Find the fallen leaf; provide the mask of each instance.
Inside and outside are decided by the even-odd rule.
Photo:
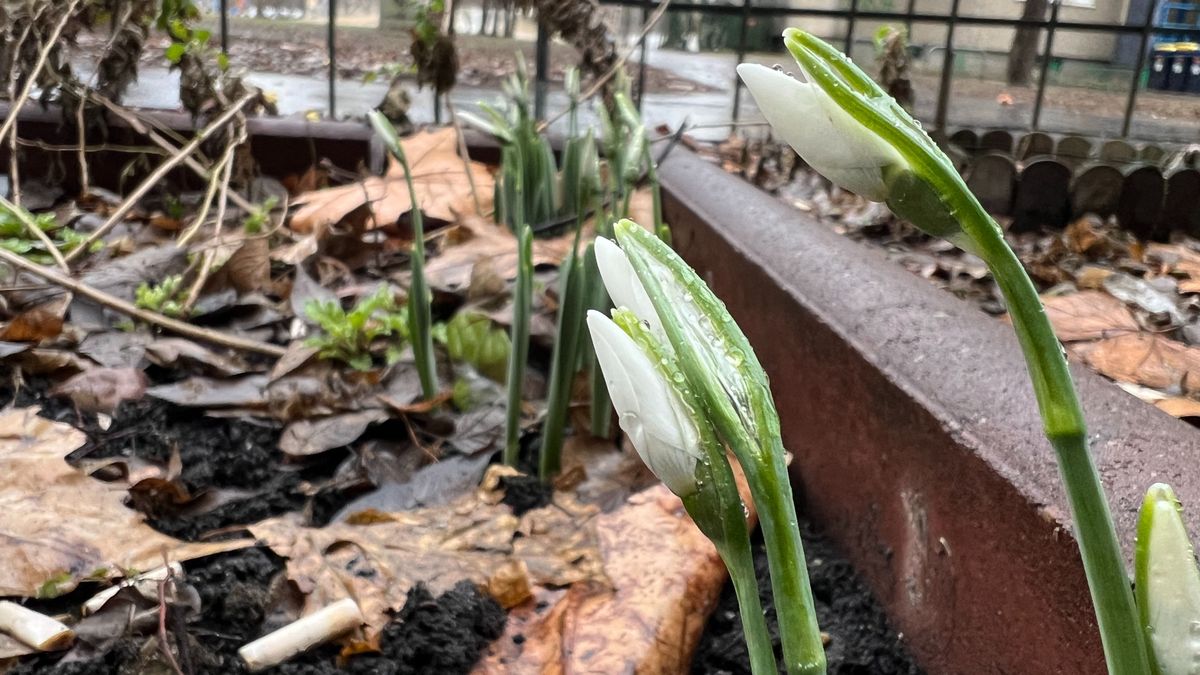
[[[410,167],[418,203],[423,213],[430,218],[453,223],[458,214],[475,211],[472,183],[484,213],[490,211],[494,190],[492,174],[485,165],[471,161],[467,166],[458,154],[458,140],[454,128],[448,127],[419,133],[401,140]],[[293,230],[304,233],[319,231],[339,222],[357,210],[367,206],[370,212],[363,214],[363,222],[368,229],[394,224],[413,207],[402,166],[393,158],[389,157],[389,167],[384,177],[373,176],[353,184],[301,194],[294,201],[300,208],[291,218],[290,225]]]
[[[1187,394],[1200,389],[1200,347],[1191,347],[1157,334],[1143,333],[1120,336],[1091,342],[1080,342],[1067,345],[1070,352],[1104,375],[1120,382],[1128,382],[1175,394]]]
[[[565,593],[537,589],[535,598],[511,612],[504,636],[494,642],[472,673],[476,675],[495,675],[519,673],[634,673],[641,675],[670,675],[687,672],[693,651],[725,581],[725,570],[715,549],[688,518],[678,498],[660,484],[630,498],[625,506],[594,519],[607,583],[573,583]]]
[[[76,350],[79,354],[90,358],[103,366],[113,368],[138,368],[143,364],[146,348],[154,339],[152,335],[143,331],[106,331],[89,334],[81,343]]]
[[[150,396],[181,406],[194,407],[250,407],[261,406],[266,402],[267,375],[256,374],[237,378],[217,379],[202,377],[192,377],[179,382],[151,387],[145,392]]]
[[[415,508],[437,506],[458,498],[464,493],[478,485],[491,457],[487,455],[467,456],[455,455],[427,465],[412,474],[404,482],[387,482],[380,485],[377,489],[350,502],[334,516],[333,521],[353,520],[355,515],[364,511],[389,512],[407,511]]]
[[[261,290],[270,280],[269,240],[265,237],[256,236],[244,239],[239,247],[229,258],[221,269],[230,283],[238,292],[243,294]]]
[[[460,219],[444,239],[443,248],[426,263],[425,273],[427,282],[435,289],[451,292],[469,289],[476,266],[486,259],[491,269],[488,273],[504,280],[512,280],[517,276],[517,240],[508,228],[469,214]],[[574,233],[570,232],[559,237],[534,239],[533,248],[533,265],[557,265],[567,257],[574,242]]]
[[[244,539],[210,543],[185,543],[157,532],[144,523],[141,514],[124,506],[125,490],[95,480],[69,465],[63,458],[82,445],[87,437],[73,427],[37,416],[37,408],[0,410],[0,510],[4,511],[4,546],[0,548],[0,596],[54,597],[73,590],[82,579],[122,577],[122,570],[143,570],[161,566],[164,554],[172,560],[181,561],[245,547],[253,542]]]
[[[377,409],[369,409],[361,411],[310,419],[304,419],[291,423],[284,429],[279,442],[280,451],[292,456],[308,456],[351,444],[359,438],[370,425],[387,419],[389,414]]]
[[[12,342],[38,342],[56,337],[61,333],[64,321],[61,314],[44,307],[35,307],[17,315],[0,330],[0,340]]]
[[[155,364],[164,367],[176,367],[182,362],[188,362],[200,365],[213,374],[223,376],[233,376],[245,374],[249,368],[237,358],[218,353],[193,341],[182,338],[160,338],[146,346],[146,353]]]
[[[1121,301],[1106,293],[1098,291],[1082,291],[1074,294],[1055,296],[1043,296],[1042,301],[1059,341],[1068,342],[1105,338],[1127,333],[1137,333],[1140,329],[1133,315]]]
[[[529,566],[533,583],[567,584],[601,577],[599,556],[589,527],[581,527],[578,519],[564,516],[558,529],[532,529],[526,524],[546,511],[563,511],[554,505],[531,511],[519,519],[496,496],[497,475],[513,470],[493,466],[481,489],[444,506],[392,513],[372,511],[358,514],[353,522],[333,523],[322,528],[303,527],[296,514],[274,518],[250,526],[251,533],[287,560],[287,575],[305,596],[306,613],[349,595],[357,601],[372,632],[377,632],[389,619],[388,613],[404,606],[409,589],[421,582],[435,596],[448,590],[460,581],[469,580],[486,587],[490,579],[512,559],[537,558],[538,564]]]
[[[1177,418],[1195,418],[1200,417],[1200,401],[1194,399],[1183,397],[1172,397],[1155,401],[1154,405],[1163,411]]]
[[[1183,324],[1184,320],[1176,304],[1177,298],[1172,294],[1159,290],[1145,280],[1121,273],[1114,273],[1104,279],[1103,286],[1106,291],[1118,299],[1138,307],[1152,315],[1164,315],[1175,325]]]
[[[51,390],[51,395],[68,397],[78,409],[88,412],[112,415],[120,404],[125,401],[139,400],[145,395],[148,382],[144,373],[140,370],[129,368],[94,368],[84,371],[68,379]]]

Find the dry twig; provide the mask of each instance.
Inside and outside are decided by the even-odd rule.
[[[132,303],[99,290],[57,270],[37,264],[0,247],[0,260],[116,311],[176,333],[183,336],[217,345],[266,355],[278,358],[287,351],[280,346],[248,338],[225,334],[214,330],[198,326],[138,307]]]

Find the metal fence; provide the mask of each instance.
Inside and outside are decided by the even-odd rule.
[[[1155,25],[1155,2],[1147,3],[1145,18],[1138,24],[1060,21],[1061,0],[1051,0],[1048,19],[1040,20],[964,15],[960,13],[961,0],[951,0],[949,11],[944,14],[915,11],[916,0],[907,0],[907,12],[860,10],[860,0],[848,0],[848,8],[836,9],[757,5],[753,0],[742,0],[737,4],[709,4],[694,2],[670,2],[667,12],[690,12],[737,17],[740,22],[739,40],[736,46],[737,62],[744,60],[747,50],[747,33],[753,21],[762,18],[795,17],[818,17],[843,20],[847,28],[842,43],[848,52],[856,39],[855,31],[859,21],[886,21],[911,27],[915,24],[943,25],[946,31],[933,126],[940,131],[945,131],[953,80],[955,27],[966,25],[1003,28],[1036,28],[1045,33],[1029,129],[1039,131],[1056,32],[1077,31],[1116,35],[1136,35],[1139,39],[1136,63],[1130,78],[1120,133],[1122,137],[1129,135],[1141,81],[1155,31],[1164,29]],[[336,112],[336,36],[337,0],[327,0],[328,95],[330,115]],[[664,0],[598,0],[600,4],[641,11],[643,21],[647,20]],[[548,34],[539,28],[535,82],[543,86],[547,81]],[[644,36],[635,48],[640,50],[635,88],[636,100],[640,106],[646,82],[647,46]],[[220,0],[220,35],[223,49],[228,49],[228,0]],[[1169,27],[1173,38],[1200,41],[1200,28]],[[732,71],[729,76],[733,82],[732,116],[736,121],[743,87]]]

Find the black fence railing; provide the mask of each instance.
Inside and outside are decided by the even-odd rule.
[[[1139,23],[1114,23],[1066,21],[1060,19],[1061,0],[1051,0],[1049,17],[1043,20],[962,15],[960,0],[951,0],[949,11],[943,14],[915,11],[915,0],[907,0],[905,12],[861,10],[859,0],[848,0],[848,8],[836,9],[755,4],[754,0],[741,0],[741,3],[709,4],[697,2],[670,2],[667,12],[688,12],[736,18],[741,23],[735,50],[739,63],[747,56],[749,27],[759,19],[790,17],[813,17],[845,21],[845,33],[841,41],[847,53],[856,41],[855,31],[861,21],[884,21],[905,25],[911,34],[913,24],[932,24],[946,27],[933,127],[945,131],[951,97],[955,51],[955,27],[962,25],[1001,28],[1037,28],[1045,33],[1029,130],[1040,130],[1056,33],[1064,31],[1090,32],[1140,38],[1136,62],[1130,78],[1120,130],[1121,137],[1129,136],[1141,82],[1155,31],[1155,0],[1145,3],[1145,15]],[[326,0],[328,12],[327,49],[328,102],[330,116],[335,115],[337,102],[336,23],[338,0]],[[602,5],[641,10],[642,21],[646,21],[664,0],[598,0]],[[641,106],[646,83],[647,49],[646,39],[642,36],[639,46],[638,73],[634,83],[637,103]],[[535,81],[540,84],[546,82],[548,61],[544,56],[548,41],[544,28],[539,25],[538,52]],[[229,0],[219,0],[221,42],[223,49],[228,50]],[[1200,41],[1200,28],[1171,27],[1169,32],[1174,39]],[[729,74],[734,83],[732,98],[732,119],[737,121],[742,95],[742,85],[733,72]]]

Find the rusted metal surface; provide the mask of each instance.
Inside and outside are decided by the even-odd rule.
[[[1051,449],[1042,434],[1030,385],[1012,328],[887,261],[883,255],[833,233],[829,228],[682,150],[662,166],[666,216],[680,251],[729,305],[770,374],[802,506],[836,539],[887,607],[920,662],[932,673],[1099,674],[1106,672],[1089,599]],[[1075,369],[1097,456],[1127,553],[1131,555],[1137,507],[1144,489],[1153,481],[1170,481],[1186,504],[1193,533],[1199,530],[1200,483],[1194,469],[1200,450],[1200,434],[1080,367]]]

